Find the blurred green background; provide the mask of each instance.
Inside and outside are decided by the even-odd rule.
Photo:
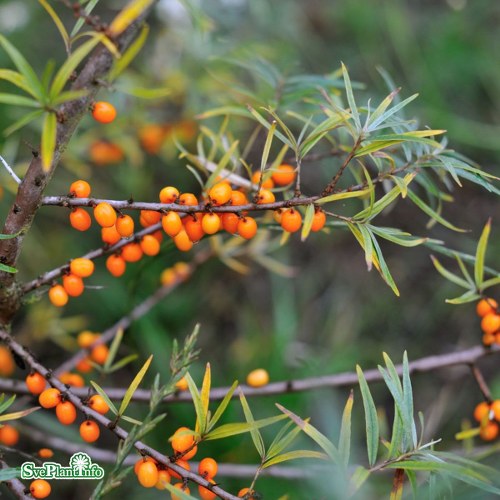
[[[148,42],[128,72],[109,90],[99,95],[117,105],[120,119],[109,127],[98,126],[85,117],[47,194],[63,194],[76,177],[88,178],[97,197],[155,201],[160,185],[176,184],[185,191],[198,189],[196,182],[178,158],[171,140],[157,155],[143,152],[136,133],[147,123],[189,124],[198,113],[227,101],[231,83],[242,77],[251,89],[259,86],[249,73],[224,63],[225,58],[248,59],[257,55],[267,59],[285,75],[304,73],[326,74],[338,69],[342,60],[348,67],[352,79],[367,85],[360,98],[378,100],[388,92],[376,67],[383,67],[400,87],[403,98],[417,92],[421,95],[409,108],[410,116],[418,117],[422,126],[447,129],[450,146],[473,159],[491,173],[500,174],[500,68],[498,64],[500,3],[487,0],[360,0],[338,1],[314,0],[211,0],[183,4],[176,0],[162,0],[154,13]],[[123,352],[139,351],[141,360],[154,352],[154,370],[166,374],[172,338],[182,339],[200,321],[202,354],[190,372],[199,381],[206,361],[211,361],[214,385],[228,385],[235,379],[242,381],[254,367],[267,367],[274,381],[353,370],[357,362],[367,369],[381,363],[383,350],[399,363],[406,348],[411,359],[479,344],[481,336],[473,305],[450,306],[444,300],[458,291],[435,272],[425,247],[409,249],[384,244],[384,252],[402,295],[397,299],[376,273],[366,271],[362,250],[347,232],[313,236],[303,245],[296,239],[272,255],[293,271],[293,278],[280,277],[254,264],[246,277],[213,260],[203,266],[190,280],[127,331]],[[112,279],[100,262],[91,281],[95,287],[60,311],[48,306],[47,297],[26,307],[16,323],[18,334],[48,366],[58,366],[72,337],[83,328],[103,331],[156,288],[161,270],[177,261],[191,259],[168,246],[159,257],[130,266],[123,279]],[[482,398],[466,366],[413,376],[416,409],[423,411],[428,423],[426,439],[442,437],[446,448],[461,448],[452,438]],[[383,224],[444,240],[449,246],[472,254],[487,217],[498,215],[498,201],[490,194],[470,186],[454,191],[455,203],[446,206],[444,216],[469,232],[458,235],[435,226],[427,230],[425,216],[404,202],[382,219]],[[21,278],[28,279],[100,245],[97,229],[81,235],[70,229],[64,209],[48,207],[39,211],[19,264]],[[64,47],[50,18],[36,2],[2,1],[0,5],[0,31],[15,43],[40,72],[49,58],[63,59]],[[336,440],[338,423],[348,390],[324,391],[251,400],[256,417],[275,414],[275,400],[306,418]],[[335,498],[335,477],[307,480],[260,479],[256,488],[272,500],[288,493],[290,499]],[[21,176],[39,136],[36,129],[24,129],[8,139],[0,138],[0,152]],[[258,463],[250,436],[206,444],[200,456],[211,454],[222,462]],[[167,438],[179,425],[194,425],[194,410],[188,405],[170,405],[166,422],[146,439],[148,443],[168,453]],[[123,146],[127,158],[118,164],[99,168],[89,160],[90,144],[104,137]],[[355,458],[365,461],[361,398],[355,392]],[[358,498],[379,498],[388,496],[391,479],[386,475],[364,487]],[[161,494],[140,489],[131,477],[112,498],[156,498]],[[141,100],[128,93],[135,87],[167,87],[171,94],[162,100]],[[480,363],[495,395],[500,398],[500,382],[493,359]],[[14,185],[3,169],[0,176],[4,192],[0,207],[3,216],[12,201]],[[488,262],[497,268],[500,245],[498,221],[494,219]],[[376,401],[390,422],[392,410],[388,391],[375,389]],[[100,3],[95,11],[108,20],[125,2],[113,1]],[[139,362],[105,383],[123,387],[140,366]],[[22,112],[0,106],[0,130],[8,126]],[[234,490],[249,485],[250,480],[221,478],[222,486]],[[89,491],[70,491],[72,484],[56,486],[74,498],[84,498]],[[61,3],[55,7],[69,27],[75,21]],[[243,419],[241,410],[234,403],[227,418]],[[463,487],[453,498],[474,498],[474,493]],[[9,64],[4,52],[0,52],[0,67]],[[26,437],[22,440],[28,450],[37,449]],[[47,422],[55,434],[61,427]],[[188,133],[183,144],[193,147]],[[29,425],[41,425],[37,415]],[[495,454],[489,460],[499,466]]]

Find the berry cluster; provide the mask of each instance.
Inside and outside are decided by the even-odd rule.
[[[494,440],[498,436],[500,428],[499,429],[500,415],[500,400],[495,400],[491,402],[483,401],[476,406],[473,414],[474,418],[480,425],[479,435],[483,440],[488,441]]]
[[[486,346],[490,346],[494,344],[500,345],[500,314],[497,301],[491,298],[484,298],[477,304],[476,311],[481,320],[481,328],[483,332],[483,344]]]

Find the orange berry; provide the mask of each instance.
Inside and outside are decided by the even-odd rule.
[[[67,294],[72,297],[76,297],[82,294],[84,290],[84,283],[81,277],[71,274],[67,274],[62,277],[63,287]]]
[[[184,193],[179,196],[179,197],[177,201],[178,204],[180,204],[188,206],[193,206],[198,205],[198,200],[196,196],[194,194],[190,193]]]
[[[95,342],[100,335],[96,333],[86,330],[81,332],[80,332],[77,337],[77,342],[79,347],[83,348],[87,348],[88,347]]]
[[[109,411],[109,407],[108,405],[102,396],[98,394],[95,394],[90,398],[87,405],[95,411],[103,415],[104,415]]]
[[[182,221],[178,213],[171,211],[164,215],[161,220],[163,229],[167,235],[171,237],[175,237],[181,230],[183,226]]]
[[[115,210],[109,203],[105,202],[101,202],[94,207],[94,217],[99,225],[103,227],[110,227],[115,225],[117,218],[117,214]]]
[[[8,377],[14,373],[15,369],[15,363],[12,355],[10,351],[6,346],[0,345],[0,377]]]
[[[160,221],[161,217],[161,213],[156,211],[148,210],[140,210],[140,215],[144,222],[145,222],[147,227],[156,224]]]
[[[67,304],[68,300],[68,293],[62,285],[58,284],[53,286],[49,289],[48,296],[49,294],[49,299],[53,305],[57,307],[61,307]]]
[[[122,258],[127,262],[136,262],[141,259],[143,255],[143,251],[140,244],[135,242],[131,242],[123,246],[121,254]]]
[[[170,475],[167,470],[162,469],[158,471],[158,480],[155,486],[157,489],[162,490],[166,489],[165,483],[171,483],[171,479]]]
[[[188,495],[190,494],[190,489],[181,482],[180,483],[176,483],[173,487],[178,489],[181,490]],[[182,500],[181,497],[173,493],[171,493],[171,500]]]
[[[166,204],[175,203],[180,194],[178,189],[175,187],[171,186],[167,186],[163,188],[162,188],[159,194],[159,196],[160,202]]]
[[[182,459],[178,459],[175,463],[179,466],[188,471],[190,471],[190,463]],[[181,479],[181,476],[176,472],[171,469],[169,471],[170,476],[177,479]]]
[[[73,228],[79,231],[85,231],[89,229],[92,223],[90,215],[81,207],[77,207],[70,212],[70,223]]]
[[[141,485],[146,488],[152,488],[157,484],[159,475],[157,467],[155,463],[149,461],[145,461],[139,466],[137,474],[138,480]]]
[[[235,190],[236,191],[232,191],[231,198],[231,205],[233,206],[244,205],[249,203],[249,202],[245,193],[241,191]]]
[[[79,375],[74,373],[66,372],[64,373],[63,373],[58,377],[61,382],[67,385],[77,387],[84,387],[85,385],[84,379]]]
[[[163,240],[163,234],[161,230],[158,230],[151,234],[161,245],[161,243]]]
[[[486,346],[490,346],[496,343],[496,335],[492,333],[484,333],[482,339],[484,345]]]
[[[269,176],[265,174],[265,178],[263,181],[261,185],[261,187],[267,189],[271,189],[274,187],[274,183],[273,179]],[[261,178],[261,172],[259,171],[255,171],[252,175],[252,176],[251,180],[253,184],[258,185]]]
[[[478,422],[480,422],[488,420],[489,416],[490,408],[490,404],[484,401],[475,406],[474,413],[473,412],[474,419]]]
[[[114,254],[108,257],[106,261],[106,267],[111,274],[116,277],[119,277],[123,275],[126,269],[126,263],[122,256]]]
[[[268,372],[264,369],[260,368],[261,369],[256,369],[250,372],[247,376],[246,380],[248,385],[252,387],[260,387],[268,384],[269,380],[269,376]]]
[[[184,227],[186,233],[191,241],[195,243],[202,239],[205,233],[202,226],[202,215],[196,213],[195,217],[190,216],[186,217],[186,221]]]
[[[272,179],[276,185],[283,186],[291,184],[295,180],[296,174],[295,169],[293,166],[286,164],[282,164],[276,168],[276,169],[272,174]]]
[[[313,217],[313,223],[312,221],[311,231],[316,232],[320,231],[325,226],[326,220],[326,215],[324,211],[320,209],[315,211],[315,213]]]
[[[240,219],[238,223],[237,229],[238,234],[245,239],[250,239],[254,237],[257,231],[257,224],[255,220],[251,217],[245,217]]]
[[[278,209],[273,212],[273,219],[279,224],[281,224],[282,217],[284,209]]]
[[[478,316],[483,317],[490,313],[494,313],[498,307],[498,305],[497,301],[491,298],[486,298],[479,301],[476,307],[476,311]]]
[[[90,420],[86,420],[81,424],[79,429],[81,438],[85,441],[90,443],[95,441],[99,438],[100,432],[99,425],[95,422]]]
[[[41,499],[45,498],[49,496],[51,492],[51,488],[50,483],[43,479],[37,479],[32,481],[29,489],[32,496],[37,499]]]
[[[253,494],[255,493],[247,487],[248,488],[244,488],[239,491],[237,496],[240,498],[242,498],[246,497],[247,500],[253,500],[254,498]]]
[[[151,462],[155,464],[157,463],[156,460],[149,456],[144,456],[140,458],[139,458],[134,465],[134,472],[137,476],[140,467],[143,463],[147,462]]]
[[[56,407],[61,401],[61,394],[59,390],[55,388],[48,388],[43,391],[39,396],[39,403],[42,407],[47,409]]]
[[[70,186],[69,194],[77,198],[88,198],[91,192],[91,188],[90,184],[86,181],[82,180],[78,180],[73,182]]]
[[[192,247],[193,243],[190,239],[185,229],[182,229],[173,239],[176,246],[178,250],[185,252],[189,251]]]
[[[183,460],[187,460],[185,461],[192,459],[196,454],[198,449],[195,445],[192,449],[182,455]]]
[[[500,421],[500,400],[494,400],[491,404],[491,410],[493,413],[493,418],[498,421]]]
[[[218,498],[218,496],[210,490],[200,485],[198,488],[199,493],[201,500],[213,500],[217,498]],[[216,484],[214,480],[209,478],[209,482],[213,484]]]
[[[257,203],[260,204],[266,204],[275,202],[275,194],[270,191],[266,189],[261,189],[257,195]]]
[[[134,232],[134,221],[132,217],[128,215],[122,215],[117,218],[115,225],[117,231],[120,236],[126,238],[131,237]]]
[[[65,401],[57,404],[56,409],[56,415],[61,424],[66,425],[70,425],[76,420],[77,414],[74,404],[69,401]]]
[[[122,148],[118,145],[110,142],[104,141],[94,141],[90,146],[89,151],[89,155],[90,159],[93,163],[97,165],[102,166],[113,164],[122,161],[124,157],[124,153]]]
[[[45,390],[46,386],[46,380],[41,374],[37,372],[33,372],[26,377],[25,381],[27,387],[31,394],[35,395],[39,395]]]
[[[198,469],[198,473],[206,479],[210,479],[214,478],[216,474],[218,469],[218,465],[216,461],[211,457],[207,457],[202,459],[199,464]]]
[[[116,109],[111,103],[103,101],[97,101],[92,106],[92,115],[95,120],[99,122],[104,124],[111,123],[116,117]]]
[[[189,276],[191,273],[191,269],[190,265],[184,262],[176,262],[173,267],[174,270],[177,277],[182,280],[186,280]]]
[[[213,185],[209,191],[208,195],[212,203],[216,205],[223,205],[231,200],[232,189],[230,185],[226,182],[220,182]]]
[[[93,261],[89,259],[83,258],[76,258],[71,261],[70,266],[70,271],[72,274],[81,278],[86,278],[92,275],[94,271],[95,266]]]
[[[52,450],[48,448],[41,448],[38,452],[38,456],[41,458],[45,459],[52,458],[54,454]]]
[[[93,368],[89,360],[89,358],[84,358],[77,363],[75,367],[77,370],[83,373],[87,373],[90,372]]]
[[[171,438],[171,444],[173,449],[178,453],[182,453],[191,448],[195,443],[195,438],[193,434],[189,432],[191,430],[186,427],[179,427],[175,432]]]
[[[483,318],[481,322],[481,328],[484,333],[494,333],[500,329],[500,314],[492,313],[487,313]]]
[[[498,435],[499,431],[499,427],[497,423],[492,421],[488,421],[485,425],[480,427],[480,432],[479,434],[482,439],[486,441],[491,441],[495,439]]]
[[[293,233],[298,231],[301,227],[302,221],[302,217],[300,213],[295,209],[291,208],[286,210],[282,213],[281,222],[281,227],[286,231]]]
[[[99,364],[103,365],[106,361],[109,353],[109,350],[106,344],[99,344],[92,348],[92,350],[90,356],[91,360],[98,364]]]
[[[160,281],[163,286],[169,286],[173,285],[177,278],[175,272],[173,268],[167,268],[162,271],[162,272],[160,276]]]
[[[180,391],[184,391],[188,390],[188,383],[186,378],[184,377],[183,377],[178,381],[176,382],[175,387]]]
[[[108,227],[103,227],[101,230],[101,238],[103,242],[108,244],[109,245],[113,245],[117,243],[121,240],[121,236],[119,232],[117,230],[115,225]]]
[[[166,128],[160,125],[154,124],[149,124],[144,126],[139,130],[138,134],[141,145],[146,152],[150,154],[157,154],[160,150],[166,136],[167,130]]]
[[[223,229],[227,232],[231,234],[235,234],[237,231],[238,227],[239,217],[234,213],[223,213],[221,217],[221,221]]]
[[[215,234],[220,230],[221,226],[221,219],[217,214],[213,213],[206,213],[202,218],[202,228],[205,234]]]
[[[19,431],[14,427],[8,424],[4,424],[0,429],[0,443],[6,446],[13,447],[18,443],[19,439]]]
[[[152,235],[145,235],[140,242],[140,246],[144,254],[149,256],[153,256],[157,255],[160,251],[160,242]]]

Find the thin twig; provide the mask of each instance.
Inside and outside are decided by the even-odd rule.
[[[489,403],[493,402],[492,401],[491,393],[487,384],[481,372],[475,363],[471,363],[470,368],[473,376],[478,385],[480,390],[483,395],[484,399]]]
[[[0,160],[3,164],[8,172],[18,185],[19,184],[21,183],[21,179],[19,178],[8,164],[4,158],[0,155]]]

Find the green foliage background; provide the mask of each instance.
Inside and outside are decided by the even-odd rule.
[[[89,178],[96,197],[156,201],[159,186],[174,184],[187,191],[198,187],[170,144],[159,157],[144,154],[137,143],[137,130],[146,123],[177,123],[225,101],[229,82],[241,79],[251,88],[265,92],[250,73],[228,63],[228,59],[248,60],[257,55],[271,61],[283,74],[332,72],[345,62],[352,79],[367,84],[363,96],[385,96],[386,88],[375,67],[383,66],[401,87],[404,98],[418,91],[421,96],[410,105],[410,113],[420,118],[422,126],[447,129],[452,147],[468,155],[493,174],[499,174],[500,67],[496,63],[500,4],[486,0],[411,1],[381,0],[320,1],[280,0],[212,0],[190,4],[191,20],[178,2],[164,0],[151,23],[150,38],[133,68],[116,83],[117,92],[102,92],[100,96],[117,104],[120,116],[116,124],[104,128],[85,118],[47,194],[64,194],[74,178]],[[217,261],[205,265],[171,296],[128,330],[123,352],[140,351],[140,361],[111,383],[123,386],[152,351],[154,371],[165,372],[172,338],[182,338],[200,321],[202,355],[190,373],[199,381],[206,361],[211,362],[215,387],[243,379],[255,367],[267,367],[273,381],[352,370],[357,362],[367,369],[379,363],[384,350],[397,362],[406,348],[411,359],[480,343],[481,334],[473,305],[453,306],[443,303],[457,291],[434,271],[427,248],[406,249],[384,244],[385,255],[402,294],[397,299],[376,273],[366,271],[362,251],[347,232],[334,232],[311,237],[303,245],[296,238],[273,256],[293,271],[293,278],[280,277],[254,264],[248,276],[241,276]],[[91,283],[103,288],[91,289],[60,311],[48,306],[46,297],[30,306],[18,323],[19,336],[49,365],[58,365],[79,329],[103,330],[156,288],[162,268],[191,257],[168,248],[158,257],[131,267],[121,280],[111,279],[100,262]],[[452,437],[482,398],[466,367],[413,376],[416,409],[425,412],[429,439],[443,437],[445,448],[459,447]],[[498,200],[469,185],[454,193],[455,203],[445,206],[443,216],[471,232],[457,235],[436,226],[426,230],[427,219],[406,202],[384,217],[383,223],[447,241],[448,246],[472,253],[488,215],[498,214]],[[28,279],[100,245],[97,229],[78,235],[69,226],[66,210],[47,206],[39,212],[19,266],[22,277]],[[1,27],[40,72],[48,58],[63,59],[65,50],[51,21],[36,2],[0,2],[0,14],[17,11],[26,24]],[[312,416],[312,423],[337,440],[340,416],[348,391],[321,390],[303,394],[251,400],[253,412],[258,418],[273,414],[275,400],[304,417]],[[290,491],[290,498],[329,498],[336,481],[330,477],[295,483],[262,477],[257,488],[272,500]],[[249,436],[204,445],[200,457],[210,454],[224,462],[250,463],[258,461]],[[0,152],[22,174],[39,131],[27,129],[0,143]],[[103,135],[126,148],[127,160],[117,166],[97,167],[88,162],[90,141]],[[148,443],[168,453],[167,438],[179,425],[194,423],[194,409],[187,405],[171,405],[166,422],[149,437]],[[119,89],[164,86],[172,90],[164,100],[137,100]],[[356,390],[354,443],[364,448],[361,397]],[[130,478],[126,491],[120,489],[115,497],[154,498],[156,494],[143,491]],[[385,478],[362,491],[360,498],[380,498],[389,492]],[[12,199],[12,182],[3,170],[0,174],[4,194],[0,209],[4,215]],[[389,393],[381,387],[375,398],[390,423],[392,417]],[[500,398],[500,381],[492,362],[483,363],[495,396]],[[489,252],[490,264],[500,251],[498,221],[494,220]],[[0,130],[20,116],[20,111],[0,107]],[[244,479],[224,480],[222,486],[234,489],[249,485]],[[103,19],[123,2],[101,2]],[[52,426],[48,417],[37,415],[27,420]],[[233,405],[228,417],[242,419],[238,404]],[[0,65],[8,64],[4,53],[0,52]],[[472,499],[471,492],[464,489],[459,494]],[[41,45],[38,33],[49,33]],[[329,178],[315,171],[313,179]],[[489,460],[499,466],[495,454]]]

